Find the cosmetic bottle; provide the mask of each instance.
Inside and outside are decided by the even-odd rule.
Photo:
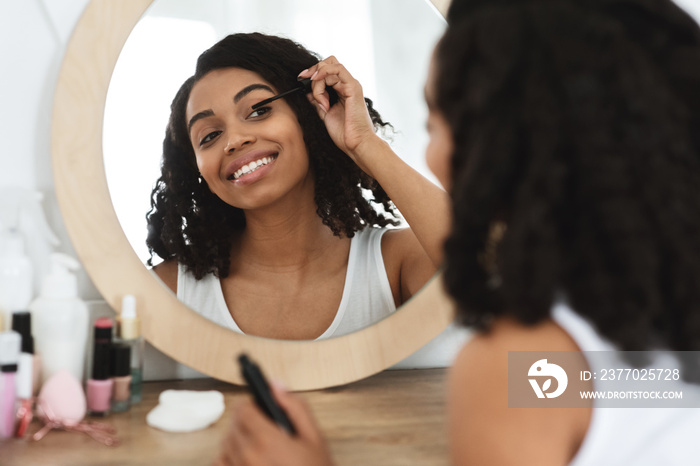
[[[88,310],[84,302],[77,297],[77,277],[70,271],[79,268],[79,263],[71,257],[61,253],[52,253],[51,258],[52,266],[49,274],[44,278],[39,296],[30,304],[29,309],[32,314],[36,351],[42,357],[41,374],[42,383],[60,370],[67,370],[79,380],[83,381],[89,323]]]
[[[122,300],[122,306],[120,314],[117,320],[118,335],[119,341],[129,345],[131,349],[131,359],[130,363],[131,373],[131,385],[130,389],[131,395],[130,404],[138,403],[142,400],[141,392],[142,394],[144,340],[141,335],[140,322],[136,309],[136,298],[132,295],[125,295]]]
[[[27,428],[33,417],[33,403],[32,398],[37,392],[39,381],[39,360],[35,359],[34,352],[34,341],[31,332],[31,314],[27,311],[20,311],[12,313],[12,329],[21,336],[21,346],[19,358],[18,370],[16,376],[16,393],[18,409],[15,437],[22,438]]]
[[[0,234],[0,308],[3,312],[4,329],[10,329],[11,313],[18,310],[26,309],[32,299],[33,279],[32,265],[24,249],[24,239],[18,231],[11,229]]]
[[[86,393],[88,414],[92,416],[102,417],[109,414],[113,382],[110,376],[110,350],[112,342],[112,332],[113,328],[112,319],[103,317],[96,320],[94,327],[94,342],[92,360],[92,377],[88,380]]]
[[[131,393],[130,394],[131,376],[131,346],[121,343],[112,343],[110,351],[110,371],[113,384],[111,404],[111,412],[123,412],[129,410]]]
[[[16,416],[16,375],[21,345],[21,336],[16,332],[12,331],[0,332],[0,439],[14,436],[14,431]]]
[[[31,288],[31,299],[37,295],[41,287],[41,281],[49,272],[50,266],[50,255],[54,247],[60,244],[59,240],[48,224],[42,205],[44,196],[42,192],[17,186],[0,187],[0,223],[4,229],[18,232],[22,237],[24,244],[24,252],[31,262],[33,271],[33,280]],[[12,310],[26,309],[27,304],[16,307]],[[9,328],[8,322],[5,328]]]
[[[22,399],[29,399],[33,396],[37,396],[40,383],[41,367],[41,359],[39,355],[35,354],[34,347],[34,339],[32,335],[31,314],[29,311],[18,311],[13,313],[12,318],[12,329],[20,334],[21,338],[21,349],[17,379],[18,397]]]

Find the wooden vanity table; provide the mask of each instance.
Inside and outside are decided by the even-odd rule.
[[[117,447],[106,447],[84,434],[54,431],[38,442],[16,439],[0,441],[0,462],[3,466],[18,465],[87,465],[209,465],[216,458],[220,443],[228,427],[232,409],[241,398],[249,396],[245,388],[210,379],[197,379],[180,381],[144,383],[143,401],[128,412],[111,414],[105,421],[116,428],[121,444]],[[340,387],[301,393],[313,410],[325,435],[337,465],[448,465],[446,417],[445,413],[446,369],[384,371],[367,379]],[[191,433],[166,433],[150,427],[145,422],[146,415],[157,403],[158,395],[165,389],[220,390],[225,396],[226,412],[217,423],[204,430]],[[35,420],[30,427],[31,434],[41,425]]]

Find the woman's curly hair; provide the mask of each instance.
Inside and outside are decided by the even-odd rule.
[[[242,210],[227,204],[212,193],[198,171],[192,144],[189,138],[186,122],[186,105],[194,84],[209,72],[220,68],[237,67],[255,72],[279,91],[296,87],[298,73],[316,64],[320,57],[289,39],[257,33],[229,35],[199,56],[194,75],[183,84],[174,99],[164,141],[161,174],[152,192],[151,209],[147,215],[148,229],[147,243],[151,257],[147,263],[151,265],[155,254],[166,260],[175,259],[187,267],[198,280],[210,272],[222,278],[229,274],[232,235],[245,228],[245,218]],[[315,200],[318,214],[335,235],[350,237],[368,225],[383,226],[399,224],[399,215],[390,199],[378,183],[364,172],[334,144],[317,112],[303,93],[294,93],[285,99],[296,114],[302,130],[315,182]],[[369,99],[365,100],[376,131],[390,125],[382,120]],[[330,88],[331,102],[337,97]]]
[[[590,5],[614,4],[624,13],[625,4],[646,14],[629,15],[636,20],[643,17],[653,26],[653,7],[670,12],[669,1],[592,0],[584,2],[559,0],[495,1],[462,17],[451,10],[450,26],[437,48],[436,104],[451,126],[455,146],[452,161],[453,230],[446,243],[445,286],[458,303],[460,319],[465,324],[488,330],[495,317],[509,315],[528,325],[548,319],[552,305],[561,293],[576,312],[588,318],[601,334],[625,350],[641,350],[662,346],[677,350],[700,350],[700,158],[690,132],[696,111],[673,84],[668,73],[618,18]],[[672,51],[679,33],[666,26],[647,29],[646,33]],[[686,37],[699,37],[697,24],[685,22]],[[689,77],[700,65],[696,57],[687,66]],[[654,21],[662,24],[674,16],[665,14]],[[686,56],[699,57],[697,44]]]

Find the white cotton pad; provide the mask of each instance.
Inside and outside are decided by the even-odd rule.
[[[206,428],[218,420],[222,415],[225,409],[223,394],[217,391],[164,390],[159,396],[159,404],[149,412],[146,418],[147,424],[158,429],[169,432],[190,432]]]

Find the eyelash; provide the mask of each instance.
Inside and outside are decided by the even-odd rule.
[[[206,135],[200,142],[200,147],[210,142],[217,136],[222,132],[220,131],[215,131]]]
[[[272,108],[264,105],[263,107],[258,108],[253,111],[248,115],[247,119],[252,118],[259,118],[266,115]],[[220,134],[221,134],[221,131],[215,131],[207,134],[200,142],[200,147],[205,145],[210,142]],[[257,113],[259,115],[252,116]]]
[[[250,119],[252,115],[256,113],[262,112],[262,113],[258,115],[253,117],[254,118],[258,118],[265,115],[266,114],[271,110],[271,107],[267,106],[263,106],[252,111],[248,116]]]

